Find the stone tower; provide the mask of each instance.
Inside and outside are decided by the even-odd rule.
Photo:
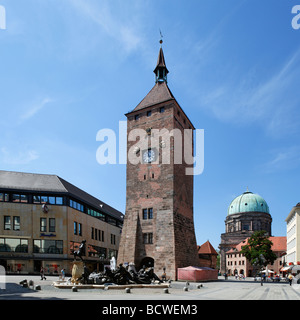
[[[137,270],[143,266],[154,266],[154,272],[160,276],[165,266],[167,275],[172,279],[177,279],[177,268],[189,266],[195,266],[199,264],[193,217],[193,175],[185,173],[187,168],[192,168],[192,164],[187,164],[184,155],[184,147],[188,146],[193,155],[193,125],[172,94],[167,84],[167,70],[163,51],[160,47],[157,64],[154,70],[155,76],[155,85],[134,110],[126,114],[127,120],[127,163],[126,210],[118,254],[118,264],[134,262]],[[190,134],[185,136],[185,131]]]

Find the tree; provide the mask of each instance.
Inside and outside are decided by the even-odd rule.
[[[277,257],[275,253],[271,250],[273,243],[269,239],[265,231],[257,231],[252,234],[250,238],[248,238],[247,243],[244,247],[243,245],[241,252],[252,265],[257,268],[265,267],[269,264],[273,264]]]

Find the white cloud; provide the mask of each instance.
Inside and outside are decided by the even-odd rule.
[[[39,155],[37,151],[33,150],[24,150],[24,148],[19,148],[18,146],[18,151],[10,150],[9,151],[6,147],[2,147],[1,150],[1,161],[3,164],[14,165],[24,165],[29,163],[39,158]]]
[[[25,121],[31,118],[47,105],[49,103],[53,101],[53,100],[47,97],[41,101],[32,103],[33,104],[28,107],[26,107],[26,111],[22,114],[21,114],[20,118],[21,122]]]
[[[139,12],[138,6],[130,6],[130,14],[125,14],[121,11],[124,6],[121,6],[122,2],[118,5],[114,2],[114,10],[111,9],[110,2],[104,1],[99,2],[82,0],[69,0],[70,3],[83,17],[88,19],[98,25],[105,34],[112,38],[120,44],[123,50],[127,53],[129,53],[137,48],[142,42],[142,38],[139,33],[142,25],[138,22]],[[122,8],[117,10],[118,7]]]
[[[284,171],[294,169],[300,166],[300,147],[298,146],[294,146],[286,148],[282,148],[279,150],[274,150],[272,151],[271,160],[261,166],[262,170],[265,172],[269,173],[273,173],[279,171]]]
[[[122,42],[124,47],[127,52],[129,52],[137,48],[141,41],[140,37],[136,34],[135,30],[127,26],[121,26],[120,31]]]
[[[263,76],[253,77],[253,70],[249,71],[248,75],[243,76],[239,75],[232,79],[228,75],[228,79],[223,79],[223,83],[209,90],[207,94],[203,94],[200,98],[201,103],[206,109],[211,111],[218,118],[223,121],[228,121],[243,125],[256,123],[264,126],[271,135],[277,135],[295,130],[300,121],[297,110],[298,106],[298,100],[297,93],[300,83],[300,50],[298,50],[273,76],[263,82],[257,83],[253,80]]]

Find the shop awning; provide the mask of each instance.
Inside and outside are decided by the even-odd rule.
[[[274,273],[274,271],[270,270],[263,270],[262,273]]]
[[[285,266],[287,267],[282,267],[280,270],[280,272],[286,271],[290,270],[293,266]]]

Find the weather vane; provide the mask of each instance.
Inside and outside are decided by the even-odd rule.
[[[161,31],[159,28],[160,35],[160,39],[159,43],[162,44],[163,43],[163,39],[162,41],[163,36]]]

